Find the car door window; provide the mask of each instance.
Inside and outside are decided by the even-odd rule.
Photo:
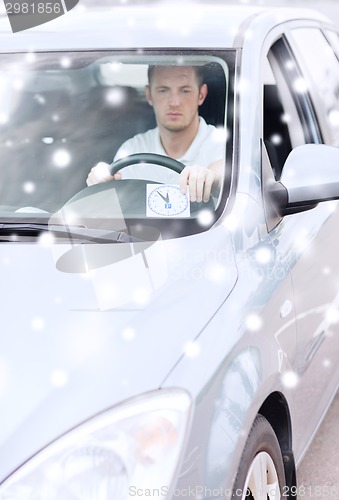
[[[290,131],[289,130],[290,115],[283,104],[280,91],[278,87],[277,82],[268,59],[265,60],[263,94],[263,133],[264,141],[271,165],[276,177],[279,178],[283,164],[292,148]]]
[[[267,151],[276,179],[279,179],[285,161],[290,151],[299,145],[307,143],[318,143],[323,141],[308,91],[308,85],[287,42],[284,38],[280,38],[271,47],[264,62],[263,81],[263,136]]]
[[[332,48],[321,31],[315,28],[302,28],[291,31],[292,42],[299,57],[302,70],[307,73],[311,84],[309,89],[320,120],[324,130],[325,142],[335,145],[339,145],[339,62]]]

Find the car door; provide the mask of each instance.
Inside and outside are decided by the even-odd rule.
[[[295,311],[297,325],[298,353],[297,372],[285,378],[286,383],[295,385],[297,420],[294,436],[298,436],[295,445],[296,456],[306,444],[315,430],[315,422],[321,417],[335,388],[333,375],[336,368],[334,361],[339,350],[335,338],[337,330],[339,297],[338,292],[338,260],[339,242],[335,236],[339,223],[338,202],[326,202],[313,209],[269,221],[270,234],[276,248],[286,260],[291,272],[294,291]],[[283,35],[270,47],[267,56],[275,81],[275,96],[271,95],[271,100],[277,108],[277,98],[280,103],[280,110],[273,110],[266,93],[267,88],[263,92],[263,140],[276,180],[279,180],[284,162],[290,150],[304,143],[329,143],[335,132],[324,126],[326,117],[319,120],[315,100],[321,101],[321,92],[305,70],[302,53],[297,51],[294,43]],[[323,48],[318,54],[325,59],[329,52]],[[321,179],[321,164],[318,172]],[[333,105],[332,87],[330,92]],[[276,124],[270,117],[274,115]]]

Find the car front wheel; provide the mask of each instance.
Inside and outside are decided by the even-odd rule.
[[[233,498],[244,500],[280,500],[287,497],[282,495],[286,492],[286,485],[283,461],[281,451],[278,440],[271,426],[265,417],[258,415],[254,422],[245,447],[240,464],[233,491]]]

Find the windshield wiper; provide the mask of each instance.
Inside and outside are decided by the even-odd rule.
[[[20,222],[16,223],[11,222],[9,223],[0,223],[0,234],[17,235],[28,236],[34,234],[38,235],[43,232],[51,232],[55,237],[68,238],[70,242],[84,241],[92,243],[127,243],[142,242],[143,240],[130,235],[122,231],[118,231],[93,228],[88,228],[84,226],[54,225],[45,224],[25,223]]]

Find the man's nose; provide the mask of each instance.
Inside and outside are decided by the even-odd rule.
[[[176,92],[171,92],[169,98],[169,104],[174,107],[179,106],[180,102],[180,97],[178,93]]]

